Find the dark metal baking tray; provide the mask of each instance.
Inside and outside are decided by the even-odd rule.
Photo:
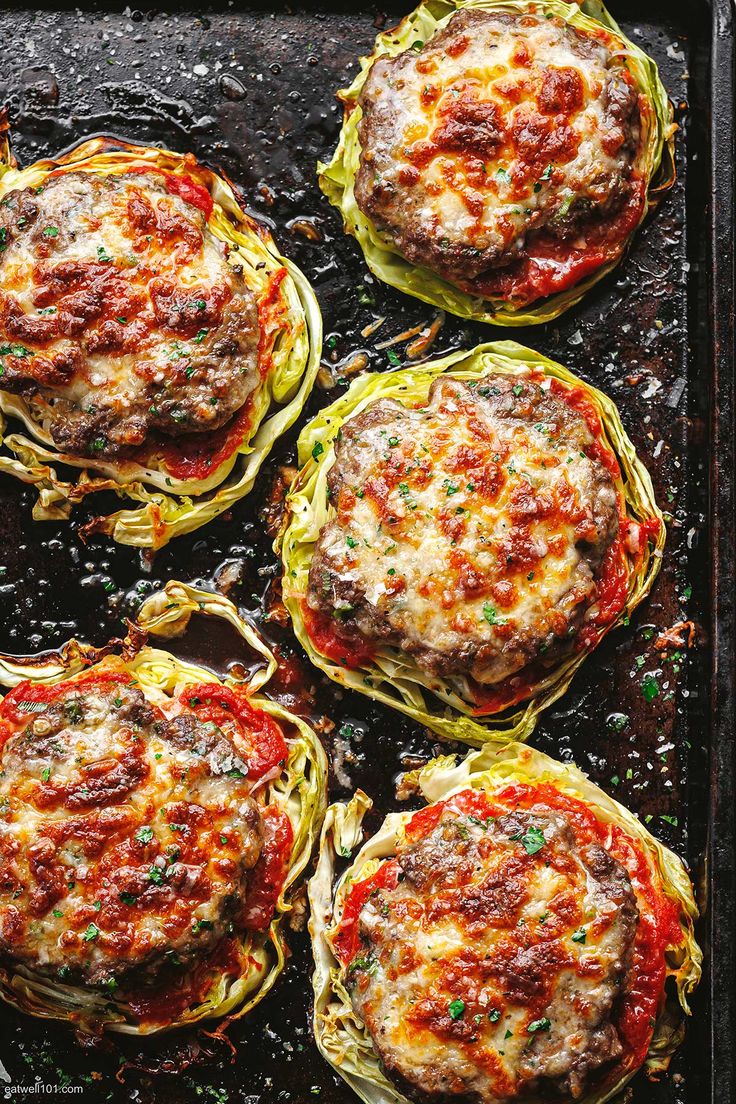
[[[633,1084],[631,1104],[690,1104],[734,1099],[734,706],[734,404],[733,349],[734,46],[731,1],[610,0],[627,34],[656,58],[676,108],[679,181],[640,234],[624,263],[577,308],[552,324],[512,334],[447,318],[431,354],[511,335],[558,359],[616,398],[629,432],[652,471],[660,503],[672,515],[663,569],[652,596],[627,628],[611,635],[578,675],[568,695],[542,720],[534,742],[560,759],[575,759],[599,784],[649,820],[651,829],[688,861],[706,912],[698,930],[708,956],[687,1037],[666,1078],[654,1086],[640,1075]],[[355,352],[363,350],[373,371],[390,367],[378,343],[432,316],[432,310],[370,280],[358,250],[318,192],[313,165],[333,149],[341,119],[333,91],[350,82],[358,53],[367,52],[378,28],[396,21],[410,5],[384,10],[331,2],[124,7],[83,1],[75,10],[0,4],[0,101],[10,106],[15,151],[22,165],[99,131],[189,151],[228,174],[314,283],[325,317],[327,362],[338,378]],[[343,797],[359,784],[375,798],[376,818],[395,805],[395,775],[438,747],[413,725],[338,690],[307,667],[287,628],[268,616],[278,598],[277,570],[265,524],[281,464],[293,462],[293,433],[280,447],[251,497],[209,528],[177,541],[152,559],[103,541],[80,544],[75,526],[32,523],[32,495],[10,479],[0,481],[0,649],[18,652],[55,647],[75,632],[98,645],[118,632],[141,598],[169,577],[221,584],[277,645],[286,663],[278,691],[296,707],[331,717],[332,797]],[[85,1101],[305,1102],[315,1097],[336,1104],[352,1098],[319,1057],[309,1036],[309,953],[304,933],[295,933],[286,975],[253,1017],[230,1031],[237,1053],[206,1037],[175,1037],[87,1052],[76,1050],[66,1029],[0,1009],[0,1092],[12,1100],[31,1090],[61,1100],[65,1086]],[[181,646],[219,670],[237,656],[231,638],[206,635],[196,626]],[[684,618],[696,623],[693,649],[656,649],[657,634]],[[654,674],[660,694],[648,703],[642,693],[642,675]],[[342,390],[314,391],[311,412]],[[378,315],[387,319],[371,339],[360,331]]]

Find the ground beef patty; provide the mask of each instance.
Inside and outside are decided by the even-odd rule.
[[[442,31],[393,58],[381,57],[373,65],[359,99],[363,115],[358,127],[361,152],[355,187],[357,205],[410,262],[429,267],[453,283],[482,295],[483,276],[526,256],[538,233],[586,248],[586,233],[610,221],[628,202],[642,199],[631,171],[641,136],[638,95],[623,58],[607,47],[605,30],[597,37],[582,33],[558,18],[468,9],[456,13]]]
[[[143,983],[156,980],[164,967],[177,971],[204,956],[240,918],[246,897],[248,874],[259,858],[263,843],[262,818],[249,792],[246,767],[224,731],[185,712],[167,720],[126,676],[58,684],[39,699],[37,694],[0,706],[0,958],[52,977],[115,989],[118,977]]]
[[[429,834],[398,847],[398,874],[369,896],[359,916],[360,949],[347,970],[353,1006],[365,1025],[389,1077],[414,1098],[424,1101],[460,1100],[496,1104],[540,1093],[579,1098],[606,1066],[623,1053],[615,1023],[616,1001],[626,983],[639,910],[625,869],[597,844],[579,845],[565,816],[540,805],[491,818],[447,808]]]
[[[211,233],[203,210],[168,189],[165,175],[154,172],[109,175],[66,172],[47,180],[42,187],[10,191],[0,206],[0,386],[42,404],[43,419],[56,445],[70,454],[102,458],[128,454],[148,441],[153,430],[173,438],[219,428],[240,409],[259,383],[257,306],[240,270],[227,263],[227,247]]]
[[[496,684],[540,656],[549,661],[566,649],[584,620],[597,612],[597,571],[618,530],[617,499],[611,473],[597,457],[597,442],[585,418],[543,384],[521,377],[489,376],[476,383],[441,377],[432,384],[426,407],[409,408],[389,399],[378,399],[343,425],[327,483],[336,515],[320,532],[310,567],[306,605],[346,640],[372,645],[386,643],[412,655],[421,668],[440,677],[469,676],[481,684]]]

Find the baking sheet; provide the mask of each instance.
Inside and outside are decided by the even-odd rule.
[[[659,501],[670,517],[663,569],[651,598],[626,628],[610,635],[577,677],[565,698],[544,717],[533,742],[559,759],[574,759],[599,785],[649,820],[649,828],[688,862],[702,899],[707,889],[708,815],[719,829],[709,855],[724,873],[716,903],[728,925],[716,974],[705,974],[687,1036],[667,1078],[653,1086],[640,1075],[633,1084],[632,1104],[674,1104],[729,1097],[730,1010],[727,1003],[733,904],[727,896],[729,834],[733,827],[733,767],[717,734],[729,725],[733,679],[733,611],[727,600],[734,567],[728,352],[728,240],[727,180],[712,207],[711,154],[728,169],[733,95],[729,3],[639,4],[610,2],[627,35],[655,57],[676,108],[678,182],[640,234],[628,259],[578,307],[550,325],[511,332],[446,318],[430,356],[509,335],[562,362],[617,400],[627,430],[652,472]],[[312,278],[325,318],[325,365],[338,381],[360,352],[373,371],[391,368],[388,353],[376,345],[435,315],[432,309],[374,282],[315,184],[314,163],[334,148],[341,120],[334,92],[351,81],[358,53],[368,52],[378,29],[396,22],[409,8],[314,4],[209,5],[204,11],[88,4],[69,11],[0,6],[0,101],[10,106],[15,153],[22,165],[100,131],[187,151],[228,174],[242,190],[252,212],[271,226],[279,246]],[[345,797],[359,784],[377,802],[372,824],[396,805],[395,776],[440,748],[417,727],[328,683],[307,666],[288,629],[279,625],[277,565],[265,530],[282,466],[293,463],[293,433],[278,448],[252,495],[224,518],[150,557],[97,540],[81,545],[74,526],[31,522],[32,494],[10,479],[0,480],[0,649],[19,652],[55,647],[75,633],[98,645],[118,633],[141,599],[171,577],[221,587],[260,624],[285,659],[278,691],[289,705],[335,722],[326,742],[332,761],[332,798]],[[79,1053],[65,1029],[0,1010],[0,1091],[14,1100],[41,1083],[50,1099],[73,1095],[89,1104],[108,1101],[348,1102],[352,1094],[317,1055],[309,1028],[309,952],[304,933],[294,933],[288,971],[257,1013],[229,1031],[237,1053],[204,1036],[167,1036],[153,1042]],[[219,671],[238,658],[235,642],[195,627],[181,646]],[[697,626],[694,649],[656,646],[661,632],[685,619]],[[711,76],[719,81],[718,149],[709,147]],[[341,382],[331,390],[316,389],[304,417],[345,389]],[[369,339],[360,331],[379,316],[386,321]],[[714,505],[722,524],[715,530],[708,518]],[[406,343],[392,347],[403,361]],[[720,61],[711,75],[713,49]]]

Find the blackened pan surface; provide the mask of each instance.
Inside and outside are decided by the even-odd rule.
[[[714,806],[708,768],[716,732],[711,705],[712,587],[733,585],[727,531],[711,549],[709,484],[722,513],[732,501],[726,427],[711,403],[716,302],[709,292],[711,228],[709,146],[712,12],[706,4],[611,2],[625,32],[658,61],[679,124],[677,184],[639,235],[628,258],[575,309],[552,324],[513,333],[447,318],[429,355],[510,335],[559,360],[616,399],[627,429],[653,476],[669,532],[661,578],[630,626],[611,634],[576,678],[569,693],[542,721],[533,741],[556,758],[575,760],[595,781],[646,819],[651,830],[687,861],[703,896],[709,806],[727,831],[728,759],[718,757],[720,805]],[[376,345],[435,315],[431,309],[371,280],[359,251],[317,189],[314,165],[334,148],[341,119],[334,92],[351,81],[359,54],[369,52],[377,29],[397,21],[408,8],[354,10],[349,4],[239,4],[191,11],[185,3],[169,9],[95,5],[62,11],[0,5],[0,100],[10,107],[15,154],[22,166],[101,131],[188,152],[230,175],[279,242],[313,280],[325,319],[325,364],[337,382],[332,390],[316,389],[306,414],[340,395],[356,353],[375,371],[387,370],[394,358]],[[143,597],[172,577],[224,587],[279,646],[290,673],[279,688],[287,703],[335,722],[325,741],[332,760],[332,798],[347,797],[358,784],[376,799],[372,825],[396,804],[395,777],[439,748],[418,729],[315,675],[287,630],[270,619],[279,571],[264,526],[280,466],[294,463],[293,433],[279,447],[253,494],[224,518],[149,558],[103,541],[81,544],[74,525],[36,524],[31,519],[32,494],[10,479],[0,479],[0,650],[23,652],[55,647],[75,633],[98,645],[117,633]],[[85,1101],[306,1102],[348,1102],[352,1094],[318,1056],[309,1029],[309,950],[303,932],[291,935],[293,955],[283,979],[252,1018],[230,1030],[237,1054],[209,1038],[167,1036],[153,1043],[79,1052],[65,1028],[0,1011],[0,1091],[14,1100],[41,1083],[54,1101],[70,1093]],[[711,1098],[711,1025],[726,1033],[725,1010],[713,1019],[707,983],[696,997],[695,1015],[668,1077],[657,1084],[635,1079],[632,1104],[684,1104]],[[219,671],[239,656],[234,640],[195,627],[183,647]],[[657,643],[662,632],[683,621],[694,622],[695,646]],[[733,101],[718,104],[727,155]],[[727,705],[729,673],[724,650],[716,689]],[[720,288],[720,341],[727,339],[726,298]],[[721,65],[729,62],[727,26],[723,25]],[[360,331],[383,316],[382,326],[367,339]],[[716,639],[727,649],[725,620]],[[406,341],[390,349],[405,360]]]

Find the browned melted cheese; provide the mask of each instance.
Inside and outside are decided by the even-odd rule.
[[[264,848],[264,828],[246,763],[222,727],[201,720],[181,703],[165,717],[124,673],[114,672],[45,688],[22,686],[0,706],[0,955],[62,980],[84,981],[115,991],[118,977],[130,974],[148,981],[164,967],[180,969],[206,955],[241,919],[250,875]]]
[[[493,806],[477,793],[468,792],[453,800],[429,830],[417,827],[362,895],[357,950],[346,972],[353,1004],[367,1027],[389,1076],[427,1100],[453,1098],[499,1104],[547,1089],[565,1098],[582,1096],[590,1079],[623,1054],[613,1015],[630,960],[637,919],[635,899],[626,871],[596,844],[581,844],[563,815],[540,804],[523,813]]]
[[[308,605],[331,620],[339,634],[376,644],[385,641],[410,652],[425,669],[444,674],[467,674],[480,683],[496,684],[573,633],[586,614],[596,615],[596,570],[618,527],[617,499],[610,472],[601,462],[597,438],[580,413],[549,391],[549,383],[498,376],[477,384],[442,378],[433,384],[427,405],[415,410],[385,399],[374,402],[344,425],[329,479],[335,518],[322,529],[310,570]]]
[[[609,247],[616,249],[640,216],[642,195],[631,171],[640,136],[637,93],[609,32],[581,32],[556,18],[466,9],[456,15],[426,43],[419,42],[397,57],[375,61],[359,101],[364,112],[359,127],[362,154],[356,185],[357,203],[412,262],[424,264],[474,292],[532,299],[555,290],[587,274],[582,254],[588,254],[588,270],[601,263]],[[536,257],[536,270],[517,268],[496,281],[489,269]],[[536,240],[543,229],[548,238]]]
[[[238,270],[227,263],[227,248],[208,229],[207,216],[212,201],[203,188],[183,189],[180,181],[155,172],[102,175],[67,171],[51,175],[41,187],[10,192],[0,203],[0,386],[34,400],[34,409],[59,446],[76,455],[107,456],[144,445],[154,429],[171,437],[218,428],[242,407],[259,382],[257,308]]]

